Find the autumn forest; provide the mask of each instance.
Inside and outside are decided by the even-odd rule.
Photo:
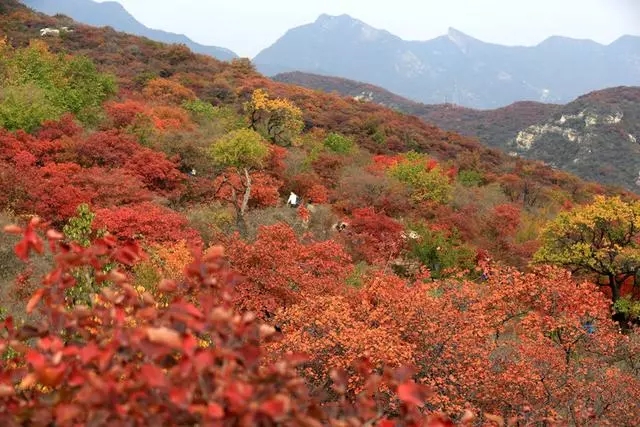
[[[113,31],[75,24],[64,16],[42,16],[10,0],[0,3],[0,226],[0,400],[0,426],[285,425],[316,426],[634,426],[640,418],[640,292],[635,282],[640,268],[640,202],[637,195],[581,179],[537,162],[512,157],[469,138],[425,124],[419,118],[353,99],[273,81],[258,74],[248,60],[218,61],[178,45],[167,45]],[[73,29],[41,38],[41,27]]]

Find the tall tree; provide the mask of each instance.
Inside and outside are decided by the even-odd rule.
[[[241,233],[246,233],[246,224],[245,217],[251,196],[252,186],[250,171],[262,167],[265,163],[269,154],[269,147],[257,132],[247,129],[242,129],[230,132],[214,143],[209,150],[209,154],[214,163],[225,170],[217,182],[216,194],[220,193],[230,189],[230,195],[226,200],[232,203],[236,211],[236,217],[237,225]],[[234,183],[230,175],[241,170],[241,178]],[[242,194],[241,199],[238,193]]]
[[[249,117],[250,123],[250,129],[262,132],[274,143],[280,145],[289,145],[295,137],[297,137],[303,129],[304,125],[302,117],[302,111],[289,100],[280,98],[270,99],[267,93],[263,89],[258,89],[253,92],[251,101],[246,104],[245,108]]]
[[[542,234],[542,246],[534,256],[534,261],[540,263],[549,263],[571,268],[575,271],[590,272],[607,277],[612,299],[614,303],[620,298],[620,287],[624,281],[636,275],[640,269],[640,201],[626,202],[617,197],[597,196],[592,204],[576,208],[570,212],[563,212],[547,225]]]

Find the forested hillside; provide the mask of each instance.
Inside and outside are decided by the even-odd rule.
[[[510,157],[470,139],[378,105],[271,81],[257,73],[248,61],[221,62],[189,51],[105,29],[74,25],[72,31],[40,37],[40,28],[58,28],[67,24],[7,1],[0,7],[0,220],[6,231],[0,237],[0,425],[303,425],[425,425],[633,425],[640,416],[640,336],[633,326],[640,312],[633,285],[639,262],[640,204],[633,195],[579,179],[535,162]]]
[[[411,101],[375,86],[340,78],[296,72],[275,75],[274,80],[352,97],[363,102],[371,102],[416,116],[443,129],[454,131],[470,137],[476,137],[485,145],[513,155],[544,162],[553,167],[576,174],[584,179],[622,187],[635,192],[639,191],[640,134],[640,87],[614,87],[588,93],[565,105],[548,104],[535,102],[517,102],[509,106],[492,110],[477,110],[450,104],[426,105]]]

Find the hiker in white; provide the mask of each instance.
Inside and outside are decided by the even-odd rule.
[[[293,206],[293,207],[297,206],[298,202],[298,197],[295,193],[291,192],[287,201],[288,206],[289,204]]]
[[[52,28],[44,28],[40,30],[40,34],[41,36],[42,37],[49,35],[53,35],[58,36],[60,35],[60,30]]]

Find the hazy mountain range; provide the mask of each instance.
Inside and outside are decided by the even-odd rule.
[[[203,45],[195,42],[183,35],[149,28],[139,22],[118,3],[114,1],[110,1],[99,3],[89,0],[21,0],[24,4],[33,9],[50,15],[63,14],[68,16],[81,23],[98,27],[109,26],[119,31],[146,37],[153,40],[173,44],[184,44],[195,52],[209,55],[222,60],[227,60],[238,57],[235,53],[228,49],[220,47]]]
[[[578,40],[554,36],[533,47],[511,47],[483,42],[452,28],[447,34],[428,41],[406,41],[386,31],[377,29],[347,15],[334,16],[322,15],[313,23],[291,29],[271,46],[259,53],[253,61],[261,72],[270,75],[290,71],[301,71],[348,78],[377,85],[403,96],[425,103],[453,102],[460,105],[477,108],[494,108],[525,100],[558,103],[566,103],[580,95],[594,90],[623,85],[640,85],[640,37],[624,36],[607,46],[588,40]]]

